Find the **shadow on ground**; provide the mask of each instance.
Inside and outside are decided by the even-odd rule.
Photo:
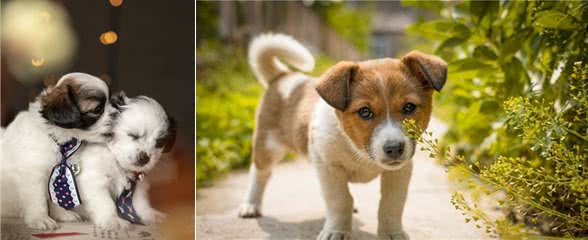
[[[312,219],[299,222],[289,222],[281,221],[273,217],[262,217],[255,219],[259,226],[268,236],[264,239],[272,240],[295,239],[314,239],[320,232],[324,223],[324,219]],[[353,239],[366,239],[364,240],[376,239],[375,235],[371,233],[360,230],[359,228],[364,225],[359,219],[355,218],[353,220]],[[243,221],[251,221],[254,219],[246,219]]]

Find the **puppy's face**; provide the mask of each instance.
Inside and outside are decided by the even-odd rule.
[[[360,153],[372,160],[385,169],[391,170],[398,169],[406,165],[413,156],[415,145],[414,141],[406,136],[402,128],[403,119],[414,119],[422,129],[426,129],[431,115],[433,91],[442,89],[446,79],[446,63],[441,59],[415,51],[408,54],[399,60],[395,59],[383,59],[367,61],[359,63],[343,62],[337,64],[320,77],[316,87],[318,93],[328,104],[337,109],[336,113],[340,126]]]
[[[40,97],[41,109],[40,114],[46,119],[48,123],[62,128],[63,130],[80,139],[92,142],[103,142],[107,141],[111,129],[113,118],[117,111],[109,102],[109,89],[105,82],[94,76],[82,73],[71,73],[62,77],[56,85],[45,90]]]
[[[109,148],[115,156],[117,161],[122,168],[129,170],[140,172],[147,172],[155,165],[163,153],[169,151],[175,142],[175,123],[167,115],[164,109],[154,100],[150,98],[142,96],[135,98],[127,98],[124,96],[116,96],[117,100],[113,100],[119,108],[120,114],[116,124],[113,129],[113,139],[108,144]]]

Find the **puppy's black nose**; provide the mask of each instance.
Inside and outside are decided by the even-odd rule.
[[[384,144],[383,149],[384,153],[385,152],[387,156],[393,159],[397,159],[398,158],[403,154],[404,148],[404,142],[388,141]]]
[[[140,152],[137,159],[136,164],[138,166],[142,166],[146,164],[150,161],[150,157],[147,153],[143,152]]]

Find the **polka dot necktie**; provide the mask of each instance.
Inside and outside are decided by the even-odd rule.
[[[48,188],[51,201],[63,208],[69,210],[78,206],[81,205],[81,201],[78,190],[75,178],[75,175],[67,163],[67,159],[75,153],[80,147],[82,142],[77,140],[76,138],[74,138],[63,144],[59,144],[62,159],[59,164],[54,167],[49,178]]]
[[[144,225],[140,218],[137,214],[133,206],[132,198],[136,187],[137,181],[142,179],[143,173],[132,172],[132,177],[128,178],[129,183],[129,187],[124,189],[117,199],[116,201],[117,211],[119,217],[128,221],[133,224]]]

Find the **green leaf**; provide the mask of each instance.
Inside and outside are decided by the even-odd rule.
[[[448,39],[447,39],[441,43],[441,44],[436,50],[436,54],[439,56],[442,51],[447,49],[448,50],[461,44],[465,42],[468,39],[453,37]]]
[[[573,30],[578,28],[582,26],[570,15],[561,12],[556,10],[548,10],[546,11],[538,12],[536,15],[535,21],[533,22],[533,26],[539,28],[547,28],[565,30]]]
[[[502,66],[505,75],[504,84],[503,88],[504,88],[506,93],[510,96],[514,96],[519,95],[522,91],[526,83],[530,81],[528,75],[521,62],[518,58],[514,57]]]
[[[409,29],[408,29],[429,37],[440,38],[444,38],[444,39],[453,37],[458,38],[467,39],[471,35],[470,31],[468,27],[462,23],[457,22],[453,20],[435,20],[433,21],[426,22]]]
[[[476,77],[480,75],[479,73],[483,71],[490,71],[495,68],[491,65],[483,62],[476,59],[471,58],[462,59],[454,62],[449,63],[448,70],[448,77],[451,79],[468,79]]]
[[[493,61],[497,59],[497,56],[495,52],[490,47],[483,45],[479,45],[481,46],[477,46],[474,50],[473,55],[474,58],[482,60]]]
[[[507,57],[520,50],[522,43],[522,41],[521,41],[515,37],[509,38],[511,39],[506,40],[502,47],[501,54],[504,56],[502,57]]]
[[[480,109],[481,113],[492,114],[499,110],[499,105],[496,101],[492,100],[482,100],[482,101]]]
[[[470,10],[472,18],[472,20],[478,24],[480,23],[483,18],[487,15],[495,13],[498,9],[498,1],[471,1],[470,4]]]

